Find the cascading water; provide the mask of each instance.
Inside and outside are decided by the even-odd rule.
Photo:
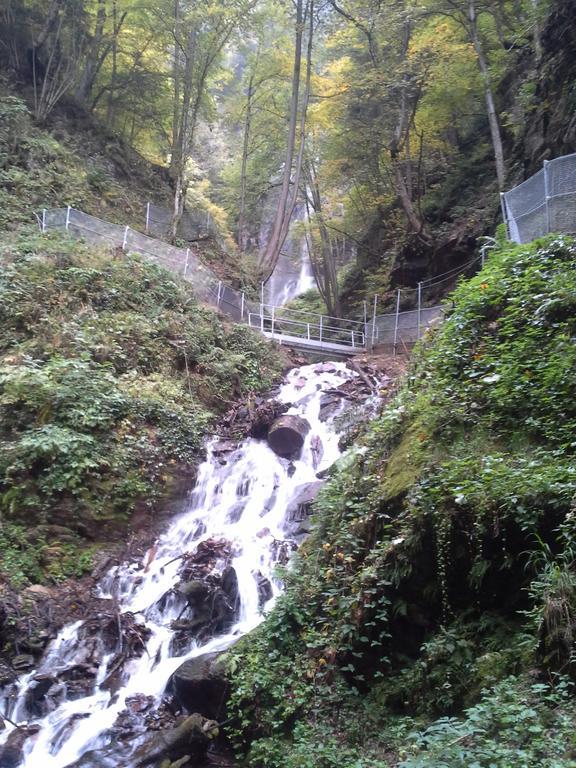
[[[99,597],[110,602],[119,615],[135,615],[146,628],[145,651],[124,666],[116,690],[104,684],[113,673],[114,653],[100,653],[90,694],[71,699],[64,682],[54,694],[54,710],[39,721],[40,731],[26,740],[20,764],[24,768],[64,768],[89,751],[104,750],[111,741],[110,730],[132,696],[151,696],[160,701],[170,676],[185,660],[208,652],[223,650],[262,620],[262,594],[258,584],[267,583],[266,608],[270,607],[282,586],[273,577],[281,543],[288,539],[286,514],[306,485],[317,481],[317,472],[330,466],[339,456],[338,435],[333,429],[333,418],[320,420],[320,397],[357,375],[341,363],[305,366],[291,371],[276,400],[293,404],[287,413],[304,417],[311,426],[299,458],[293,462],[276,456],[264,441],[247,439],[223,455],[215,439],[210,443],[186,512],[178,516],[158,541],[145,563],[129,563],[112,568],[99,584]],[[173,625],[187,605],[175,588],[179,584],[183,552],[197,551],[204,541],[225,541],[228,553],[220,567],[233,567],[237,578],[239,602],[232,627],[203,643],[191,640],[175,654]],[[86,660],[82,621],[65,627],[50,645],[37,669],[18,680],[16,701],[8,695],[15,690],[0,692],[1,710],[15,722],[36,720],[31,710],[29,689],[45,678],[58,679],[58,673]],[[8,726],[0,741],[5,741],[13,728]]]

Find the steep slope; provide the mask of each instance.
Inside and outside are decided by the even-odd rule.
[[[2,512],[0,579],[19,584],[51,578],[55,580],[90,569],[91,559],[79,553],[94,551],[94,542],[115,541],[138,512],[139,527],[152,525],[159,510],[169,512],[171,502],[188,490],[212,417],[238,398],[248,399],[258,390],[269,388],[284,363],[268,344],[243,326],[224,326],[215,313],[199,305],[190,287],[162,269],[131,256],[114,257],[60,236],[22,235],[0,251],[0,508]]]
[[[419,350],[403,390],[333,472],[315,507],[315,532],[300,552],[294,570],[286,574],[287,591],[263,627],[231,657],[233,722],[232,737],[249,749],[248,765],[270,768],[417,766],[540,766],[569,768],[576,758],[572,730],[576,706],[572,697],[576,622],[576,580],[574,544],[576,365],[576,245],[571,239],[552,238],[524,247],[500,246],[481,273],[456,289],[449,318]]]

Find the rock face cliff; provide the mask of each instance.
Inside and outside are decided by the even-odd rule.
[[[573,53],[576,48],[576,3],[564,0],[556,0],[543,26],[541,37],[542,55],[540,62],[533,61],[528,81],[533,83],[533,97],[530,111],[526,116],[525,129],[514,149],[515,155],[522,161],[527,174],[539,170],[544,160],[576,151],[576,58]]]

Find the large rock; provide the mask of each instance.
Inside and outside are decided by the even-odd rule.
[[[0,764],[1,768],[16,768],[20,765],[24,758],[24,752],[23,750],[25,742],[29,737],[37,733],[40,729],[39,725],[19,726],[11,732],[5,742],[0,748]]]
[[[312,505],[324,483],[321,479],[314,482],[304,484],[296,488],[295,492],[286,509],[286,516],[285,529],[289,537],[299,540],[309,534],[311,529],[311,523],[309,519]]]
[[[218,724],[199,715],[195,712],[176,728],[157,732],[149,732],[143,737],[140,745],[134,753],[133,758],[134,765],[138,768],[151,765],[157,765],[165,760],[177,761],[187,755],[192,759],[192,763],[205,753],[211,741],[218,736]]]
[[[305,439],[310,429],[310,425],[308,421],[296,415],[283,415],[275,420],[269,430],[268,437],[268,442],[273,451],[278,455],[282,457],[291,457],[299,454],[302,448]]]
[[[88,752],[66,768],[117,768],[121,766],[129,765],[133,768],[143,768],[150,766],[171,765],[173,761],[178,761],[188,755],[194,765],[206,752],[212,740],[218,736],[218,724],[205,718],[198,714],[192,714],[175,728],[158,731],[149,731],[127,745],[115,743],[111,748]]]
[[[199,713],[205,717],[212,719],[220,719],[223,715],[229,687],[226,677],[221,653],[207,653],[184,662],[173,674],[169,682],[169,688],[180,705],[189,712]]]

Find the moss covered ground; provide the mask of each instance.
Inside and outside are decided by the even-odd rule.
[[[271,768],[433,768],[567,768],[576,764],[574,677],[576,673],[576,546],[574,542],[576,483],[576,245],[572,239],[552,237],[528,246],[499,245],[480,274],[457,288],[447,320],[417,350],[403,389],[333,471],[315,506],[315,530],[285,577],[286,591],[265,623],[232,653],[229,663],[233,684],[229,733],[248,766]]]

